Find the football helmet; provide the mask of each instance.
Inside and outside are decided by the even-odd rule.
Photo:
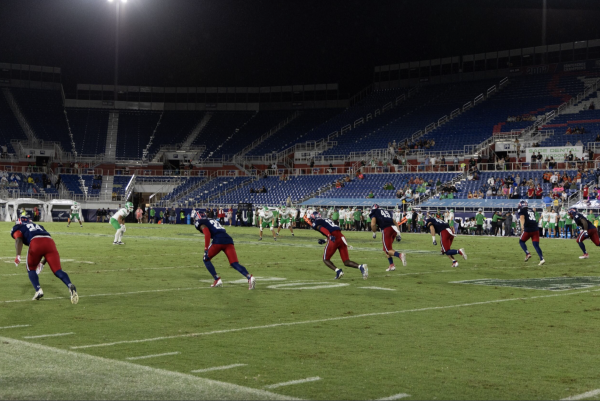
[[[132,211],[134,210],[134,206],[132,202],[126,202],[126,209],[131,212]]]
[[[31,222],[29,218],[26,216],[21,216],[17,218],[17,224],[29,224]]]
[[[518,205],[518,209],[520,209],[524,207],[528,207],[528,201],[524,199],[520,201]]]
[[[313,221],[317,219],[320,219],[321,218],[321,214],[319,212],[315,211],[316,212],[313,212],[311,216],[311,220]]]
[[[378,209],[379,207],[379,205],[377,204],[373,204],[372,207],[373,211],[374,209]]]
[[[568,212],[567,213],[573,218],[576,213],[577,213],[577,209],[575,208],[569,208]]]

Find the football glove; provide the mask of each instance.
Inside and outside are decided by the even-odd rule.
[[[375,239],[376,239],[376,233],[373,233],[372,238]]]
[[[17,267],[20,263],[21,261],[21,256],[19,255],[17,255],[14,262],[15,262],[15,264]]]
[[[321,245],[325,244],[327,241],[323,239],[318,239],[318,243]]]
[[[336,241],[336,237],[332,235],[329,237],[330,241],[334,242]]]

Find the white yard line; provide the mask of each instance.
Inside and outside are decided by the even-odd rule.
[[[268,385],[263,388],[267,389],[273,389],[285,386],[300,384],[317,381],[321,380],[321,378],[317,376],[318,377],[311,377],[304,379],[296,380]]]
[[[410,397],[410,395],[405,393],[400,393],[387,397],[378,399],[378,400],[375,401],[387,401],[398,400],[403,398]]]
[[[127,360],[136,360],[152,358],[157,357],[175,355],[180,354],[180,352],[168,352],[170,353],[165,353],[149,355],[144,356],[132,357],[124,358]]]
[[[67,383],[66,388],[62,389],[47,390],[48,398],[71,398],[79,393],[100,394],[106,399],[187,399],[191,400],[204,399],[227,399],[264,400],[268,399],[279,400],[295,398],[262,390],[200,377],[195,375],[166,370],[130,362],[110,359],[13,339],[1,336],[3,358],[15,365],[0,365],[0,377],[8,371],[26,374],[43,376],[47,366],[54,366],[53,375]],[[14,394],[16,399],[39,399],[39,392],[34,387],[25,385]]]
[[[247,366],[247,364],[234,364],[230,365],[220,366],[208,368],[195,370],[192,370],[191,373],[201,373],[215,371],[225,370],[234,368],[239,367]]]
[[[27,339],[34,339],[51,337],[55,337],[71,335],[75,334],[74,332],[70,332],[68,333],[61,333],[49,334],[33,336],[25,336],[22,338]]]
[[[575,395],[562,399],[561,401],[581,400],[593,397],[600,395],[600,389],[595,389],[597,390],[592,390],[581,394]]]
[[[96,294],[86,295],[79,295],[79,298],[96,297],[123,296],[126,295],[133,295],[149,293],[169,292],[174,291],[186,291],[195,290],[212,289],[209,287],[192,287],[190,288],[177,288],[167,289],[147,290],[127,292],[115,293]],[[12,300],[0,301],[0,303],[30,302],[30,299],[21,299],[17,300]],[[48,301],[46,300],[68,299],[68,297],[56,297],[50,298],[44,297],[43,300]]]
[[[396,289],[387,288],[381,287],[371,286],[367,286],[365,287],[359,287],[357,288],[366,289],[381,290],[392,291],[396,291]]]
[[[0,330],[3,329],[20,328],[25,327],[30,327],[30,325],[14,325],[12,326],[8,326],[0,327]]]
[[[149,342],[181,338],[196,337],[218,334],[222,334],[245,331],[265,329],[327,322],[368,317],[387,316],[396,314],[411,313],[458,308],[516,301],[523,301],[564,296],[577,295],[596,292],[600,291],[600,289],[574,292],[525,297],[500,299],[470,303],[412,309],[395,311],[371,313],[347,316],[334,317],[330,318],[273,324],[260,326],[253,326],[196,333],[157,337],[135,340],[125,340],[105,343],[75,346],[69,347],[72,349],[81,349],[112,346],[123,344],[127,344]]]

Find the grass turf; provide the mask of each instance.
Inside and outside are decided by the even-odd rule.
[[[398,259],[396,272],[385,272],[388,263],[381,250],[380,236],[374,241],[369,233],[347,233],[351,260],[369,264],[369,279],[365,281],[357,270],[343,266],[337,255],[331,260],[346,273],[341,281],[333,281],[334,273],[321,262],[323,247],[315,241],[322,236],[314,231],[297,230],[294,239],[284,230],[276,243],[266,231],[262,242],[258,242],[258,229],[227,228],[235,241],[239,259],[257,279],[257,290],[250,292],[243,277],[229,266],[223,253],[212,260],[224,282],[224,288],[209,289],[211,278],[202,263],[204,239],[192,226],[161,226],[128,224],[123,246],[112,246],[114,232],[108,224],[84,224],[84,228],[51,222],[44,225],[54,237],[66,271],[77,286],[81,298],[78,305],[70,305],[67,288],[46,268],[40,277],[46,298],[38,302],[29,301],[34,293],[23,266],[15,268],[13,241],[7,234],[1,238],[0,349],[0,398],[166,398],[170,397],[212,399],[219,390],[223,398],[271,397],[270,393],[255,393],[269,385],[314,377],[320,380],[269,389],[280,396],[317,399],[378,399],[406,392],[412,399],[557,399],[600,388],[596,342],[600,321],[600,287],[569,289],[562,291],[457,283],[465,280],[494,279],[531,283],[531,279],[598,276],[596,259],[578,260],[580,250],[572,240],[541,240],[547,264],[539,268],[536,255],[526,264],[516,239],[458,236],[453,245],[466,249],[469,259],[452,269],[449,259],[439,255],[439,246],[432,246],[430,235],[405,235],[397,248],[408,253],[408,266],[403,268]],[[166,383],[171,372],[178,372],[189,387],[171,391]],[[56,363],[69,356],[63,350],[93,356],[78,365]],[[153,368],[152,373],[119,381],[128,365],[134,373],[142,366]],[[174,352],[180,353],[127,362],[126,358]],[[195,370],[238,364],[244,366],[191,374]],[[191,375],[220,382],[218,387],[192,380]],[[74,332],[70,335],[27,339],[23,337]],[[46,386],[61,369],[59,385]],[[10,223],[0,223],[7,233]]]

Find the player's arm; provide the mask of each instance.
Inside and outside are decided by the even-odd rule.
[[[586,219],[580,219],[580,222],[581,220],[583,230],[586,231],[588,230],[588,226],[587,221]]]
[[[371,229],[373,233],[376,233],[377,231],[377,221],[375,217],[372,217],[371,220]]]
[[[203,233],[205,237],[205,253],[207,252],[208,248],[210,245],[211,239],[211,235],[210,231],[207,226],[203,225],[201,225],[200,228]]]
[[[525,225],[525,217],[524,215],[520,215],[519,219],[520,221],[521,228],[524,229]]]
[[[432,236],[432,241],[433,245],[437,245],[436,239],[435,235],[436,235],[435,229],[433,225],[434,224],[430,224],[429,228]]]
[[[124,225],[125,223],[123,218],[120,214],[118,217],[117,215],[117,220],[120,225]]]
[[[18,266],[21,260],[21,256],[23,245],[23,241],[22,234],[20,231],[16,231],[13,235],[15,240],[15,251],[16,249],[15,265]]]

